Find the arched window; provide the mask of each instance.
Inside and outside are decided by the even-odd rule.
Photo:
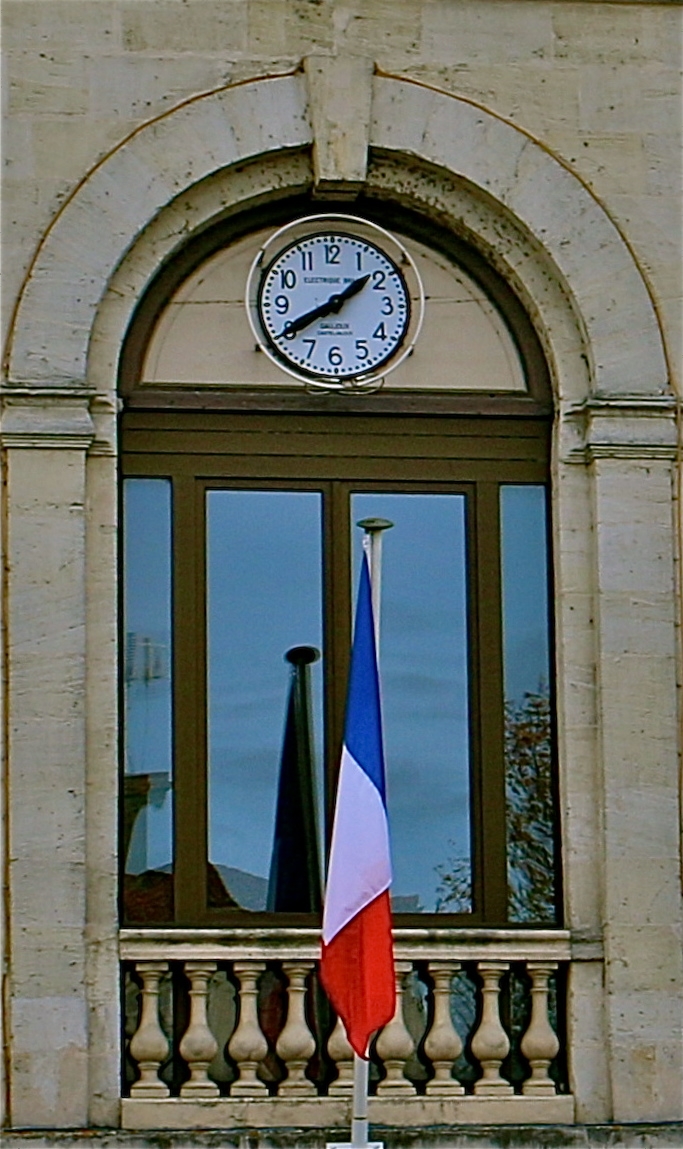
[[[555,924],[559,922],[558,847],[555,817],[548,481],[551,404],[546,368],[533,328],[510,288],[469,246],[406,211],[358,200],[353,212],[395,229],[419,265],[427,294],[426,321],[415,352],[374,396],[309,395],[255,350],[243,306],[247,270],[264,237],[284,220],[312,212],[311,204],[290,202],[274,212],[235,217],[206,232],[159,274],[131,325],[122,357],[123,589],[123,916],[125,923],[200,926],[258,923],[309,924],[317,918],[340,748],[361,520],[377,516],[394,523],[385,540],[382,597],[382,672],[389,811],[395,876],[392,903],[403,924]]]

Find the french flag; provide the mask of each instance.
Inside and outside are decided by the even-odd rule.
[[[342,753],[323,916],[321,981],[335,1010],[343,1022],[351,1046],[360,1057],[367,1058],[371,1035],[391,1020],[395,1007],[395,986],[389,889],[392,879],[389,844],[379,682],[368,558],[364,553],[359,588],[348,691],[344,744]]]

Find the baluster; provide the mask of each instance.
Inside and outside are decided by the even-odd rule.
[[[509,967],[509,963],[494,961],[490,962],[480,961],[477,967],[483,981],[482,994],[482,1015],[479,1027],[472,1040],[472,1052],[482,1066],[482,1076],[474,1085],[475,1094],[509,1095],[513,1093],[513,1087],[500,1076],[500,1065],[509,1052],[510,1045],[508,1037],[500,1021],[499,1006],[499,985],[501,976]]]
[[[207,1006],[208,984],[217,967],[216,962],[198,961],[186,961],[183,966],[190,983],[190,1015],[188,1027],[180,1042],[179,1052],[190,1068],[190,1079],[181,1086],[180,1097],[203,1098],[211,1098],[219,1095],[218,1085],[208,1078],[208,1066],[218,1050],[217,1042],[207,1023]]]
[[[169,1088],[159,1079],[159,1070],[168,1053],[169,1048],[168,1041],[160,1025],[159,1018],[159,982],[162,975],[168,971],[168,962],[136,962],[136,970],[142,981],[140,1023],[130,1042],[129,1050],[138,1065],[140,1077],[131,1087],[131,1095],[140,1098],[160,1098],[169,1096]]]
[[[528,961],[526,967],[532,981],[531,994],[531,1016],[529,1025],[521,1043],[521,1050],[531,1065],[531,1075],[523,1085],[522,1091],[524,1095],[541,1096],[555,1094],[556,1090],[555,1085],[548,1073],[550,1063],[559,1051],[559,1040],[550,1024],[548,1014],[548,984],[550,975],[557,967],[557,963]]]
[[[228,1052],[238,1066],[239,1078],[230,1087],[230,1096],[247,1097],[262,1096],[267,1094],[267,1089],[264,1083],[257,1079],[256,1072],[260,1062],[266,1057],[268,1050],[267,1042],[258,1022],[257,999],[257,985],[258,977],[265,968],[265,962],[235,961],[232,968],[240,986],[238,1024],[228,1044]]]
[[[429,963],[429,970],[434,982],[433,998],[434,1002],[433,1022],[424,1044],[424,1050],[431,1061],[435,1071],[433,1079],[427,1084],[426,1091],[428,1095],[446,1097],[464,1093],[464,1089],[452,1075],[453,1064],[462,1052],[463,1044],[452,1022],[450,1007],[450,991],[453,974],[461,967],[459,962],[451,962],[434,961]]]
[[[283,971],[288,978],[288,1006],[286,1023],[276,1043],[276,1053],[284,1061],[288,1071],[286,1079],[281,1083],[278,1093],[282,1096],[307,1096],[316,1094],[315,1084],[305,1077],[305,1070],[310,1059],[315,1051],[315,1042],[305,1018],[304,1002],[306,990],[305,983],[306,975],[313,966],[312,962],[293,961],[283,963]]]
[[[412,971],[412,962],[395,962],[396,984],[396,1007],[394,1017],[381,1032],[377,1041],[376,1049],[386,1068],[386,1077],[378,1086],[378,1094],[385,1096],[402,1096],[415,1093],[415,1087],[404,1075],[405,1063],[414,1051],[414,1042],[403,1020],[403,992],[406,975]]]
[[[338,1068],[339,1074],[336,1080],[330,1084],[329,1095],[350,1095],[353,1091],[354,1070],[353,1051],[348,1040],[342,1020],[338,1017],[334,1028],[327,1044],[327,1051],[329,1056]]]

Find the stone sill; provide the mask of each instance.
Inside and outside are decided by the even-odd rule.
[[[156,1100],[126,1098],[122,1100],[122,1126],[126,1129],[146,1130],[217,1129],[268,1129],[274,1127],[297,1129],[334,1128],[337,1141],[340,1131],[349,1130],[351,1118],[351,1098],[312,1097],[296,1098],[189,1100],[177,1098]],[[369,1098],[369,1118],[372,1126],[394,1126],[414,1130],[434,1126],[523,1124],[527,1125],[574,1124],[574,1098],[570,1095],[536,1097],[516,1096],[507,1097],[465,1096],[448,1099],[417,1097],[399,1098],[375,1097]]]

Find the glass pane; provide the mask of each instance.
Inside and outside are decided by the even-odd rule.
[[[124,899],[126,919],[137,922],[170,920],[173,915],[172,871],[173,867],[171,619],[171,483],[165,479],[126,479],[124,483],[124,712],[125,732],[123,853],[125,861]]]
[[[552,731],[549,683],[550,664],[546,502],[545,488],[539,485],[501,486],[501,527],[505,716],[505,751],[507,808],[508,916],[512,922],[555,922],[554,824],[552,782]]]
[[[394,873],[393,906],[395,912],[471,912],[470,790],[466,565],[466,508],[464,495],[356,494],[352,498],[352,523],[371,517],[388,518],[395,526],[383,534],[380,655],[389,819]],[[362,531],[353,526],[356,580],[360,563]]]
[[[291,655],[297,665],[284,658],[292,649],[307,646],[322,650],[322,573],[321,496],[318,492],[215,490],[207,493],[207,595],[209,904],[229,908],[300,912],[320,909],[320,827],[318,763],[322,760],[316,740],[322,731],[322,662],[306,662],[313,654]]]

